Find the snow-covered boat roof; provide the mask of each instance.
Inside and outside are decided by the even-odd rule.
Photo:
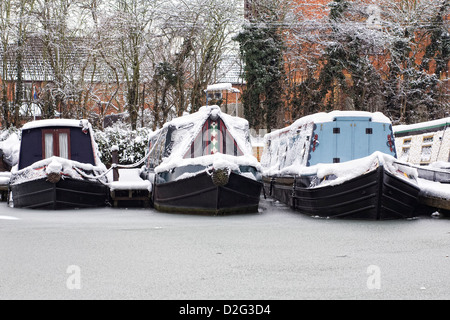
[[[191,114],[187,114],[172,120],[164,124],[163,128],[173,126],[177,129],[183,128],[192,127],[190,131],[192,139],[197,136],[206,120],[211,116],[216,117],[220,117],[224,122],[230,132],[235,139],[239,147],[245,152],[252,153],[248,148],[246,138],[243,133],[249,130],[248,120],[241,118],[232,116],[222,112],[219,106],[215,105],[210,106],[203,106],[196,112]],[[177,150],[172,150],[172,155],[182,158],[182,157],[186,151],[181,145],[178,149],[182,149],[180,154],[178,154]],[[186,149],[190,146],[191,139],[186,139],[185,145]],[[150,139],[160,133],[161,129],[154,132],[154,134],[150,136]]]
[[[398,125],[393,127],[393,130],[395,134],[401,133],[404,132],[409,132],[420,131],[426,129],[440,129],[441,127],[445,127],[450,125],[450,117],[446,117],[448,118],[444,118],[430,121],[413,124],[407,125]]]
[[[167,122],[162,129],[156,131],[150,136],[150,140],[162,133],[165,128],[171,127],[181,131],[175,138],[172,136],[174,143],[170,155],[164,161],[164,163],[159,165],[156,171],[161,171],[168,170],[181,164],[181,162],[186,165],[199,164],[203,165],[212,160],[226,159],[232,162],[234,158],[240,158],[235,160],[243,165],[247,165],[260,166],[253,154],[249,136],[249,126],[248,121],[242,118],[232,116],[222,112],[219,106],[213,105],[211,106],[204,106],[200,108],[198,112],[180,117]],[[201,131],[204,124],[209,117],[216,118],[220,118],[224,123],[237,145],[242,151],[244,155],[237,157],[221,154],[211,155],[207,155],[190,159],[184,159],[184,156],[191,147],[193,141]]]
[[[337,118],[342,118],[346,117],[351,118],[370,118],[372,122],[391,124],[391,120],[380,112],[374,112],[374,113],[363,111],[340,111],[336,110],[328,113],[323,112],[310,115],[301,118],[297,120],[289,126],[272,132],[266,135],[266,139],[269,139],[278,135],[283,132],[291,130],[295,130],[299,127],[309,123],[320,123],[333,122]]]
[[[164,126],[174,125],[178,126],[184,124],[195,122],[199,120],[206,120],[209,116],[213,115],[217,115],[233,127],[248,128],[248,120],[238,117],[232,116],[222,112],[219,106],[215,105],[211,105],[209,106],[204,106],[200,108],[197,112],[190,114],[186,114],[180,117],[174,119],[166,123]]]
[[[25,130],[46,127],[77,127],[84,128],[88,126],[89,124],[88,120],[83,120],[63,119],[48,119],[44,120],[39,120],[30,122],[25,124],[22,129]]]

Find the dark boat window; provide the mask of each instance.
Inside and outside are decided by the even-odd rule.
[[[373,134],[373,129],[371,128],[366,128],[366,134]]]
[[[340,128],[333,128],[333,134],[340,134]]]
[[[340,158],[333,158],[333,163],[340,163]]]
[[[190,148],[185,154],[184,158],[193,158],[201,156],[219,153],[237,156],[242,156],[243,153],[238,146],[237,143],[230,133],[223,120],[219,118],[216,120],[208,119],[204,124],[201,131],[197,135],[192,143]]]
[[[67,159],[70,159],[70,129],[49,129],[47,130],[42,130],[43,140],[42,147],[43,145],[43,159],[49,158],[53,156],[56,156]]]

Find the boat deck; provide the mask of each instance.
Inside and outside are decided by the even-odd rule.
[[[9,185],[11,174],[10,172],[0,172],[0,191],[1,199],[0,201],[4,202],[8,200]]]
[[[111,182],[109,185],[111,202],[114,207],[131,207],[136,206],[151,207],[151,185],[150,181],[143,180],[139,174],[141,169],[119,169],[119,180]],[[112,177],[109,181],[113,181]]]

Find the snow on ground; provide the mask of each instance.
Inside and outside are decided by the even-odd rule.
[[[347,221],[310,218],[268,199],[262,199],[259,213],[254,214],[217,217],[160,213],[153,209],[120,209],[108,208],[62,211],[12,209],[0,203],[2,215],[22,218],[16,221],[0,220],[1,263],[0,282],[0,299],[211,299],[215,300],[336,299],[450,299],[449,257],[450,253],[449,219],[428,218],[402,221]],[[81,289],[73,289],[67,286],[74,278],[74,273],[67,272],[69,266],[78,266]],[[380,290],[369,285],[376,275],[380,277]],[[373,274],[374,266],[378,272]]]
[[[21,219],[13,216],[10,216],[0,215],[0,220],[19,220]]]

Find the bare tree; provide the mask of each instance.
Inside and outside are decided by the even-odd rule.
[[[427,67],[435,63],[422,63],[423,59],[430,61],[441,57],[438,64],[448,66],[448,53],[445,59],[445,53],[448,47],[448,21],[442,18],[448,16],[448,0],[405,0],[397,1],[383,0],[379,1],[369,0],[336,0],[322,5],[300,0],[293,7],[285,22],[285,31],[289,44],[287,54],[289,62],[289,75],[292,101],[299,104],[294,109],[301,113],[315,112],[330,108],[341,109],[355,108],[360,110],[381,111],[386,113],[396,122],[409,122],[430,119],[439,116],[435,111],[442,108],[442,93],[436,94],[446,86],[440,84],[446,78]],[[428,45],[431,41],[437,44],[447,44],[432,48]],[[424,54],[428,46],[430,55]]]
[[[79,37],[79,30],[70,24],[74,18],[73,13],[76,12],[78,0],[35,0],[35,4],[32,12],[35,19],[35,38],[42,42],[43,48],[43,57],[50,67],[51,71],[51,80],[47,86],[45,96],[43,116],[51,118],[55,116],[55,112],[60,112],[62,117],[69,117],[73,115],[73,103],[78,100],[79,92],[80,66],[86,54],[82,49],[82,41]]]
[[[204,102],[204,90],[210,82],[215,82],[220,64],[227,55],[229,51],[233,49],[232,37],[236,32],[236,28],[240,26],[238,22],[240,19],[239,2],[234,0],[225,2],[216,0],[193,0],[191,1],[168,1],[165,7],[167,13],[163,22],[163,28],[166,35],[172,38],[177,38],[179,45],[171,62],[177,75],[176,91],[178,100],[176,111],[177,115],[181,115],[185,110],[196,111]]]
[[[154,33],[155,21],[158,15],[158,9],[161,1],[146,2],[135,0],[111,0],[109,10],[103,13],[102,23],[108,26],[109,30],[104,29],[101,37],[102,41],[101,45],[103,50],[102,57],[107,63],[110,68],[120,76],[120,81],[124,86],[123,90],[126,97],[126,108],[129,114],[131,126],[134,130],[137,125],[138,114],[140,103],[140,94],[142,71],[142,65],[149,55],[152,48],[151,43]]]
[[[0,91],[1,100],[2,126],[8,128],[10,125],[9,109],[8,92],[8,81],[10,78],[10,74],[8,62],[8,58],[10,46],[9,45],[11,40],[12,24],[11,18],[12,12],[12,0],[4,0],[0,2],[0,43],[1,65],[2,67],[0,77],[1,83],[1,93]]]

